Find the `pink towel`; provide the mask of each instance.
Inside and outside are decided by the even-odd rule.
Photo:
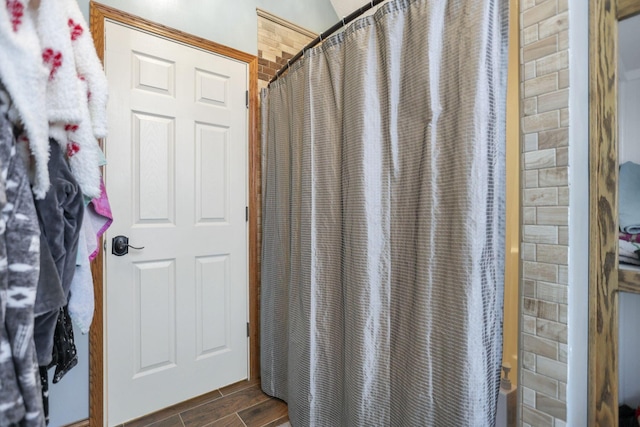
[[[108,198],[103,180],[101,178],[100,189],[101,193],[99,197],[92,199],[88,206],[88,208],[85,212],[89,215],[96,237],[97,243],[98,241],[97,247],[93,252],[89,254],[89,259],[92,260],[96,258],[100,250],[99,243],[100,238],[109,227],[113,221],[113,218]]]

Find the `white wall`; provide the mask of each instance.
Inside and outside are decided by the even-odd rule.
[[[134,0],[98,0],[101,3],[167,26],[184,31],[251,54],[257,55],[257,22],[256,7],[263,9],[315,32],[320,33],[337,22],[338,18],[329,0]],[[87,17],[88,16],[89,0],[77,0]]]
[[[88,335],[81,335],[79,331],[74,326],[74,335],[76,347],[78,354],[78,364],[64,376],[60,382],[56,384],[52,384],[53,375],[56,370],[52,368],[49,372],[50,399],[50,420],[49,427],[58,427],[67,425],[80,420],[88,418],[89,398],[89,387],[88,376],[89,370]]]
[[[620,314],[619,325],[619,404],[625,403],[633,408],[640,406],[640,343],[638,331],[638,327],[640,324],[640,294],[619,293],[619,310]]]
[[[619,152],[619,159],[621,164],[627,161],[631,161],[640,164],[640,78],[632,80],[619,82],[619,85]]]
[[[569,11],[570,99],[569,160],[570,214],[569,229],[569,280],[568,303],[568,371],[567,396],[567,426],[587,426],[587,415],[588,329],[588,280],[589,190],[588,185],[589,179],[588,160],[589,146],[588,75],[585,71],[588,67],[588,3],[583,0],[569,0]]]
[[[640,324],[640,295],[619,293],[619,404],[625,403],[634,408],[640,405],[640,342],[637,331]],[[640,164],[640,79],[619,81],[619,160],[621,164],[628,161]]]
[[[257,19],[256,8],[258,7],[315,32],[320,33],[339,20],[329,0],[170,0],[100,0],[101,3],[167,26],[181,30],[251,54],[257,54]],[[75,337],[79,360],[79,364],[74,368],[57,384],[50,384],[50,427],[60,427],[89,417],[88,404],[88,336],[75,331]],[[77,0],[88,22],[89,10],[89,0]]]

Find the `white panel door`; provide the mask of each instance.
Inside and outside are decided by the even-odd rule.
[[[129,237],[129,244],[143,249],[130,249],[126,256],[114,256],[109,245],[106,257],[106,296],[107,416],[110,427],[246,378],[248,370],[247,311],[248,287],[247,227],[245,213],[247,194],[247,111],[245,103],[248,75],[247,64],[196,49],[107,21],[105,64],[110,93],[108,110],[110,130],[105,149],[107,159],[106,182],[115,220],[106,239],[110,246],[113,236],[122,235]]]

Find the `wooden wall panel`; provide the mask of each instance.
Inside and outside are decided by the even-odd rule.
[[[588,406],[590,426],[618,426],[618,291],[637,292],[640,288],[639,274],[618,268],[618,100],[618,20],[640,13],[640,0],[591,0],[590,5],[589,39],[590,48],[590,107],[590,188],[589,275],[589,377]]]
[[[637,0],[618,0],[617,11],[617,15],[618,21],[632,16],[640,13],[640,2]]]
[[[590,9],[590,206],[591,215],[590,228],[589,361],[589,426],[613,426],[618,424],[617,391],[618,374],[617,365],[617,305],[618,267],[617,258],[618,236],[617,229],[618,219],[617,187],[618,179],[617,134],[617,20],[614,0],[593,0]]]

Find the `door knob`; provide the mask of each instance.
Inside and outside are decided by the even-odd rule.
[[[129,247],[139,250],[144,249],[144,247],[136,247],[129,245],[128,241],[128,237],[121,235],[112,238],[112,254],[118,256],[122,256],[128,254]]]

